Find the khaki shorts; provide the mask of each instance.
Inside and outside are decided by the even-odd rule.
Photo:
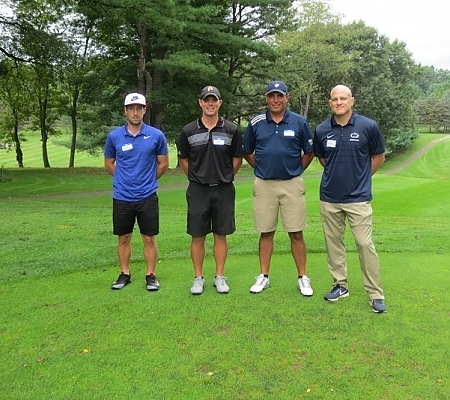
[[[276,231],[278,223],[278,212],[281,211],[281,219],[284,231],[289,232],[299,232],[304,230],[307,226],[306,206],[305,195],[306,191],[304,181],[301,175],[288,180],[264,180],[256,177],[253,188],[253,202],[255,226],[257,231],[263,233]]]

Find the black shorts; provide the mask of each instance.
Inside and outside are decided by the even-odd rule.
[[[140,229],[140,233],[147,236],[156,236],[159,232],[159,210],[158,197],[155,192],[153,195],[143,200],[136,202],[130,202],[113,199],[113,233],[116,235],[125,235],[133,232],[135,222],[137,218],[138,225]]]
[[[233,183],[223,184],[212,186],[190,182],[186,192],[186,198],[188,206],[187,221],[187,233],[194,237],[203,236],[212,232],[221,235],[226,235],[231,234],[236,230],[235,225],[235,189]]]

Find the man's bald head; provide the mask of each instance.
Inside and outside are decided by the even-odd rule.
[[[343,85],[337,85],[331,90],[329,104],[332,111],[334,115],[335,119],[338,123],[346,124],[349,120],[351,118],[354,101],[351,90],[347,86]]]
[[[345,92],[350,98],[353,97],[350,88],[344,85],[337,85],[331,90],[330,94],[330,98],[331,98],[334,92]]]

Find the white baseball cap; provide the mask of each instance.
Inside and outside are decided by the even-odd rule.
[[[125,99],[124,104],[126,106],[134,104],[138,104],[141,105],[146,106],[146,101],[145,97],[141,94],[137,93],[131,93],[127,95]]]

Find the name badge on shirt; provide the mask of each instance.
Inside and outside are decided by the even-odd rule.
[[[216,145],[222,145],[222,147],[225,143],[225,142],[224,138],[218,137],[217,137],[213,139],[213,144]]]
[[[331,139],[327,140],[326,144],[326,148],[327,147],[335,148],[336,146],[336,140],[329,140]]]
[[[287,137],[293,137],[295,136],[295,132],[292,130],[284,130],[284,136]]]
[[[131,144],[126,144],[122,146],[122,151],[127,151],[133,149],[133,145]]]

